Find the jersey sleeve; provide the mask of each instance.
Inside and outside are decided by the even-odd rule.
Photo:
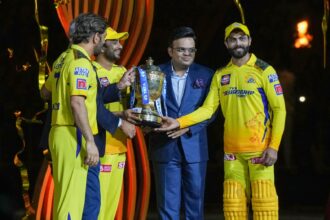
[[[203,105],[193,112],[187,115],[181,117],[177,119],[180,125],[180,128],[184,128],[201,122],[205,120],[210,119],[218,107],[220,102],[219,91],[219,82],[218,78],[219,74],[215,73],[215,75],[213,76],[209,92],[203,104]]]
[[[283,93],[283,91],[276,72],[273,67],[269,66],[264,72],[263,75],[264,87],[265,93],[267,97],[273,117],[272,122],[271,120],[272,125],[271,140],[269,146],[270,147],[276,150],[278,150],[281,140],[285,125],[285,120],[286,114],[285,103]]]
[[[88,90],[91,83],[91,77],[93,77],[93,72],[91,68],[92,68],[88,60],[86,59],[80,59],[73,61],[69,67],[69,73],[70,91],[70,95],[73,96],[83,96],[87,97]]]

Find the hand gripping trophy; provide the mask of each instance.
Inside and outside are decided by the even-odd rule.
[[[162,109],[164,109],[165,104],[166,92],[166,86],[165,75],[158,66],[153,65],[153,60],[150,56],[146,61],[146,64],[139,66],[135,68],[136,74],[135,82],[133,83],[130,101],[130,105],[133,110],[137,115],[141,121],[141,125],[144,126],[152,127],[152,128],[160,126],[162,120],[160,116],[163,116]],[[160,97],[163,96],[163,99]]]

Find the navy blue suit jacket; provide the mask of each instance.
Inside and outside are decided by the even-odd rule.
[[[98,130],[98,134],[94,136],[94,141],[98,148],[100,157],[104,156],[105,150],[106,135],[106,131],[111,132],[109,133],[114,134],[118,126],[119,118],[116,116],[111,112],[105,108],[104,103],[114,102],[119,100],[119,91],[116,85],[117,84],[110,84],[109,86],[105,87],[100,87],[98,88],[97,99],[97,114]]]
[[[206,127],[210,121],[205,121],[190,127],[190,132],[185,134],[178,138],[174,139],[168,138],[166,134],[160,134],[154,133],[149,136],[149,156],[151,160],[161,162],[169,162],[173,157],[174,149],[178,147],[179,141],[181,142],[184,155],[187,162],[190,163],[199,162],[208,160],[208,154],[207,131]],[[170,61],[168,63],[160,65],[161,70],[165,73],[167,82],[166,105],[169,117],[176,118],[188,114],[192,112],[202,105],[207,95],[214,71],[204,66],[194,63],[190,66],[186,82],[185,88],[180,107],[176,101],[172,87],[171,78],[172,70]]]

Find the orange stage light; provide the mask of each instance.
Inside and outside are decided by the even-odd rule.
[[[312,41],[313,37],[313,36],[308,33],[308,25],[309,25],[307,20],[303,20],[297,24],[297,28],[298,36],[296,40],[295,39],[294,47],[297,48],[306,48],[304,47],[310,48],[311,46],[310,42]]]

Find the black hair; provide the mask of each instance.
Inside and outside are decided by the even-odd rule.
[[[168,46],[171,47],[173,42],[174,41],[178,39],[189,37],[193,38],[196,43],[197,38],[195,33],[193,29],[189,27],[183,26],[181,27],[175,28],[170,35],[168,41]]]
[[[107,25],[105,19],[95,14],[91,13],[81,13],[74,21],[74,30],[71,36],[73,44],[77,44],[83,42],[88,42],[89,38],[93,35],[97,33],[103,34],[105,32]]]

